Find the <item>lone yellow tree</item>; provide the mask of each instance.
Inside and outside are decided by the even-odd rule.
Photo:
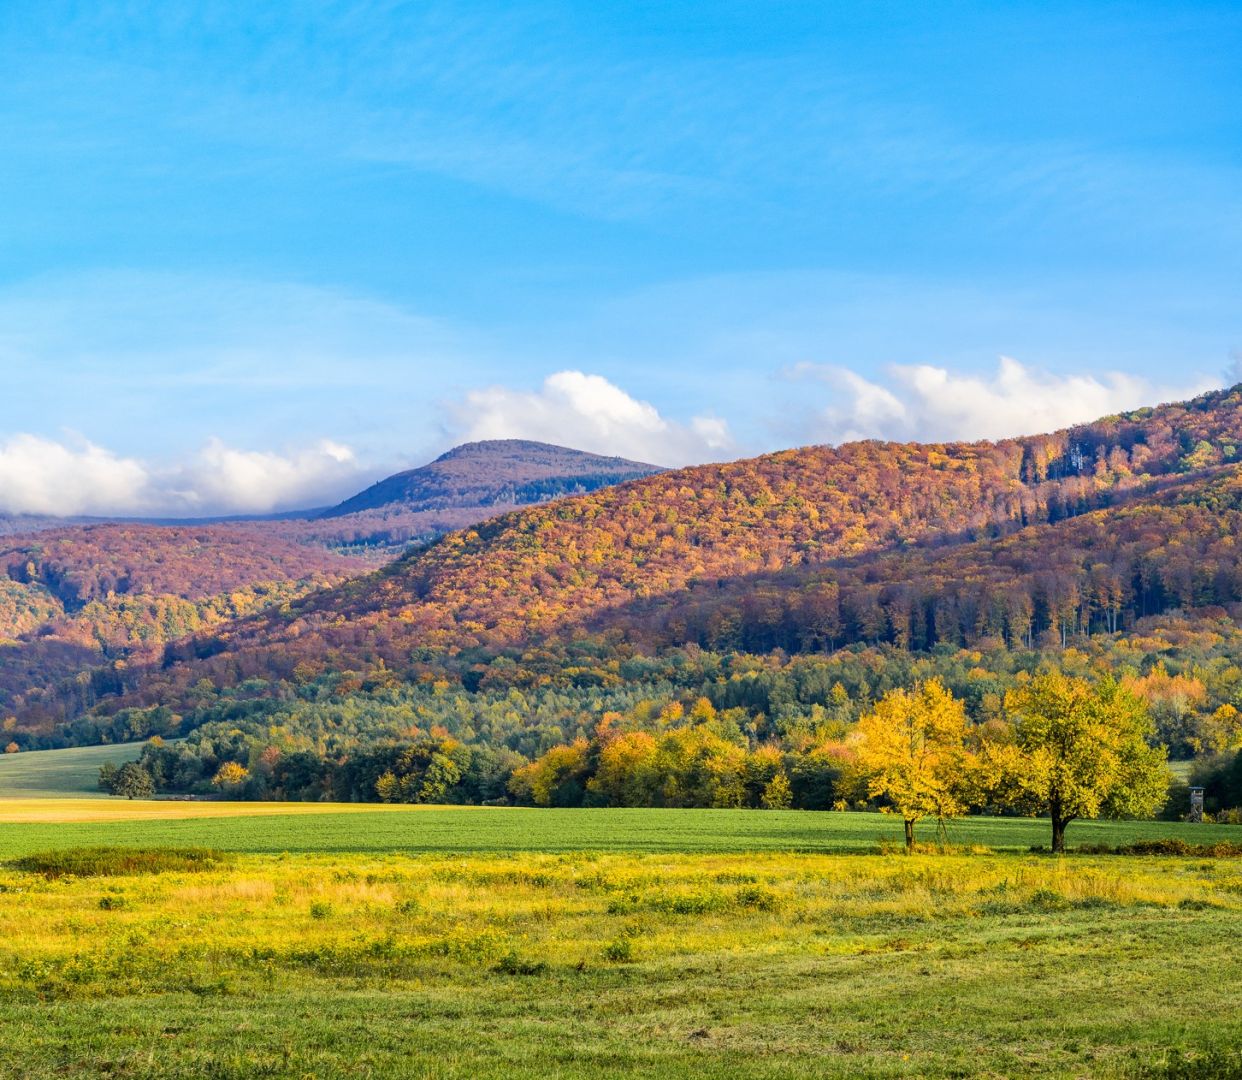
[[[1057,672],[1043,673],[1008,695],[1007,707],[1016,720],[1012,744],[992,746],[984,754],[990,761],[989,778],[1001,801],[1051,817],[1053,852],[1064,852],[1066,826],[1076,818],[1146,816],[1158,809],[1167,795],[1169,776],[1165,762],[1166,748],[1148,744],[1154,727],[1144,700],[1109,677],[1095,684]]]
[[[884,810],[902,816],[907,850],[913,849],[915,824],[924,817],[948,818],[965,812],[963,783],[968,773],[965,740],[967,722],[963,704],[937,680],[930,680],[910,690],[891,690],[858,724],[857,772],[870,797],[888,800]]]

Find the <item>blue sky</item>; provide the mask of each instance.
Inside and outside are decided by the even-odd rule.
[[[529,436],[673,464],[854,437],[989,437],[1038,430],[1224,383],[1242,341],[1242,11],[1236,3],[714,4],[95,3],[7,0],[0,16],[0,510],[103,513],[256,510],[320,501],[469,437]]]

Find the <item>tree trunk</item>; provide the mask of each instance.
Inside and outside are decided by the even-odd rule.
[[[914,844],[914,831],[915,821],[907,818],[904,822],[905,844],[907,853],[912,852]]]
[[[1055,813],[1052,816],[1052,850],[1054,853],[1063,854],[1065,850],[1065,832],[1068,820],[1059,814]]]

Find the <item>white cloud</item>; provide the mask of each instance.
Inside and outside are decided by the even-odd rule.
[[[57,441],[29,434],[18,434],[0,441],[0,512],[74,516],[181,516],[257,513],[321,504],[357,489],[362,480],[354,454],[348,447],[326,440],[288,454],[234,449],[213,438],[189,460],[162,467],[119,455],[85,440]]]
[[[55,515],[98,514],[137,511],[149,483],[149,475],[145,466],[135,459],[120,457],[109,451],[85,441],[71,446],[29,434],[17,434],[0,443],[0,511]]]
[[[247,451],[231,448],[213,438],[192,461],[174,474],[176,485],[182,490],[187,506],[225,508],[233,512],[265,512],[278,507],[306,507],[322,499],[327,491],[348,490],[358,483],[358,466],[351,448],[324,439],[314,446],[283,455],[268,451]]]
[[[496,386],[469,391],[451,410],[466,440],[524,438],[666,465],[678,465],[720,458],[732,443],[726,421],[712,416],[697,416],[686,425],[665,418],[652,404],[634,398],[602,376],[569,370],[547,376],[539,390],[528,391]]]
[[[966,374],[930,365],[890,365],[886,382],[871,381],[846,368],[802,363],[789,373],[795,378],[814,378],[837,391],[833,400],[810,420],[811,438],[834,443],[866,438],[924,441],[993,439],[1052,431],[1128,409],[1191,397],[1215,386],[1214,380],[1201,380],[1176,387],[1157,385],[1143,377],[1121,372],[1063,375],[1028,367],[1011,358],[1001,357],[993,376]]]

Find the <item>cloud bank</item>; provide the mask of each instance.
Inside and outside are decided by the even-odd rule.
[[[1003,356],[992,374],[963,373],[932,365],[894,365],[880,379],[843,367],[803,363],[783,373],[799,390],[765,441],[780,448],[802,442],[841,442],[870,438],[921,441],[993,439],[1045,432],[1145,405],[1191,397],[1219,383],[1206,377],[1174,387],[1122,372],[1065,375],[1047,372]],[[82,438],[53,439],[26,433],[0,437],[0,512],[68,516],[195,517],[259,513],[329,504],[358,490],[375,477],[348,445],[325,439],[283,452],[241,449],[212,437],[191,457],[164,466],[117,453]],[[599,374],[565,369],[548,376],[534,391],[497,385],[467,391],[444,409],[454,441],[525,438],[670,466],[726,459],[770,447],[738,447],[726,420],[706,414],[678,422]]]
[[[1201,380],[1180,386],[1162,386],[1142,377],[1120,372],[1062,375],[1026,366],[1011,358],[1002,356],[992,376],[958,373],[933,365],[892,365],[885,381],[872,381],[844,367],[800,364],[788,373],[794,380],[815,380],[833,389],[833,400],[805,421],[809,434],[814,440],[835,443],[871,438],[907,441],[939,441],[993,439],[1047,432],[1146,405],[1192,397],[1218,384],[1213,380]]]
[[[85,440],[58,441],[30,434],[18,434],[0,441],[0,512],[60,516],[205,516],[225,514],[258,514],[280,509],[305,507],[328,496],[349,493],[361,483],[358,464],[350,448],[328,440],[285,454],[234,449],[213,438],[191,459],[166,467],[155,467],[135,458],[122,456]]]
[[[529,439],[664,465],[679,465],[726,457],[732,442],[727,423],[718,417],[698,416],[683,424],[664,417],[652,404],[636,399],[601,375],[568,370],[549,375],[538,390],[532,391],[495,386],[470,391],[449,409],[467,441],[512,438]]]

